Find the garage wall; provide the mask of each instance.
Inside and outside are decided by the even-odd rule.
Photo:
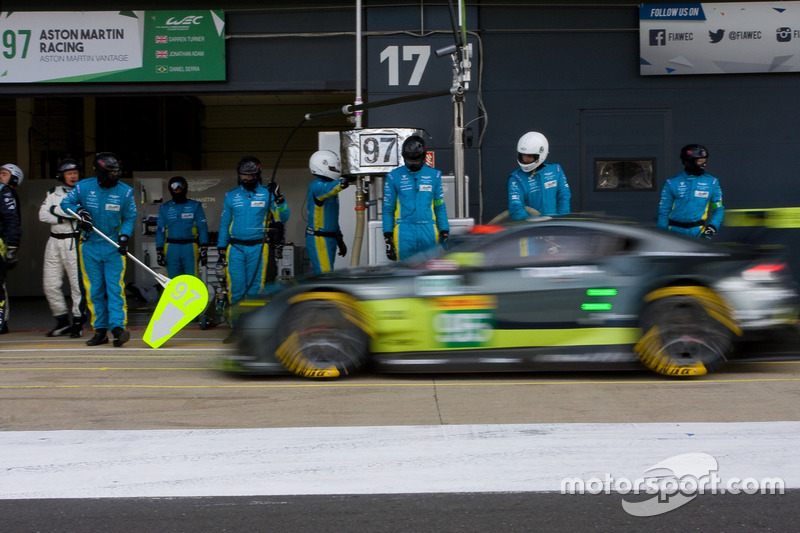
[[[353,102],[353,93],[322,93],[318,94],[279,94],[275,95],[199,96],[203,109],[202,130],[202,168],[213,169],[234,169],[242,155],[255,155],[261,159],[265,169],[264,175],[268,178],[271,174],[275,163],[280,155],[280,169],[307,167],[309,155],[317,148],[317,131],[345,129],[350,127],[344,117],[330,117],[304,123],[305,114],[334,109]],[[281,156],[283,146],[287,147]]]
[[[727,209],[793,206],[798,178],[795,163],[800,146],[800,124],[795,119],[800,78],[796,73],[665,77],[639,76],[638,2],[506,2],[468,1],[467,21],[474,50],[473,79],[464,104],[472,146],[467,148],[466,170],[470,177],[470,215],[481,216],[485,221],[506,208],[506,177],[515,167],[515,144],[521,133],[533,129],[544,132],[551,142],[551,159],[562,164],[573,189],[573,209],[627,215],[649,224],[655,214],[658,193],[593,194],[590,159],[600,156],[649,156],[656,159],[658,190],[666,178],[679,171],[678,148],[694,141],[710,148],[709,171],[722,179]],[[48,95],[66,102],[93,95],[124,107],[126,100],[145,97],[144,112],[126,115],[98,106],[97,149],[120,149],[139,170],[167,170],[195,166],[201,169],[231,169],[243,154],[260,155],[269,175],[280,148],[305,114],[351,103],[355,86],[354,3],[332,1],[275,3],[265,6],[263,2],[188,2],[177,0],[169,8],[224,8],[228,24],[228,81],[217,83],[177,84],[43,84],[32,86],[0,85],[0,156],[15,144],[14,97],[35,98],[38,110]],[[446,2],[372,0],[364,2],[365,46],[364,68],[365,100],[373,101],[449,87],[452,72],[448,57],[432,59],[419,85],[389,85],[383,52],[390,46],[437,46],[448,41],[451,28]],[[447,173],[452,167],[452,104],[448,96],[373,110],[366,113],[364,126],[409,126],[428,130],[438,167]],[[316,132],[351,128],[342,116],[302,124],[289,142],[279,169],[302,169],[316,145]],[[66,139],[70,114],[51,103],[47,121],[34,121],[39,141],[58,147],[57,131]],[[52,2],[11,0],[3,2],[4,9],[52,9]],[[194,113],[196,122],[171,119],[171,98],[188,100],[181,113]],[[74,3],[74,9],[126,8],[103,0]],[[400,60],[400,79],[409,81],[414,61]],[[136,9],[159,8],[155,2],[142,2]],[[176,141],[195,138],[193,149]]]

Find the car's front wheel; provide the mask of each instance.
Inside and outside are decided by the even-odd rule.
[[[721,297],[708,288],[697,286],[663,287],[650,293],[645,298],[647,303],[640,320],[643,336],[634,348],[644,366],[660,374],[678,376],[696,376],[715,371],[724,365],[732,349],[732,337],[742,334],[734,319],[732,309]]]
[[[341,293],[321,293],[306,293],[296,296],[281,320],[279,335],[279,345],[275,355],[284,367],[296,375],[312,378],[333,378],[351,374],[363,368],[368,360],[369,337],[367,323],[354,298]]]

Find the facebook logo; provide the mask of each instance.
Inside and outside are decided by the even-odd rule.
[[[666,42],[664,29],[651,29],[649,32],[649,42],[650,46],[665,46]]]

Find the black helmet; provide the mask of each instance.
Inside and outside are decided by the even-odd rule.
[[[175,176],[169,179],[168,186],[170,194],[176,203],[185,203],[188,192],[188,184],[185,178],[181,176]]]
[[[244,175],[253,175],[255,178],[251,180],[242,180],[240,177],[238,182],[247,189],[253,191],[257,185],[261,183],[261,163],[258,158],[251,156],[247,156],[242,158],[237,166],[237,172],[239,176]]]
[[[417,135],[412,135],[405,140],[402,146],[402,156],[409,170],[413,171],[417,171],[422,168],[427,151],[424,139]]]
[[[119,159],[114,153],[108,152],[100,152],[95,156],[94,165],[99,185],[104,188],[114,187],[119,179],[121,172],[121,164]]]
[[[171,191],[173,190],[173,184],[179,184],[184,190],[188,190],[188,184],[185,178],[181,176],[174,176],[169,180],[168,184]]]
[[[240,175],[255,175],[260,181],[261,175],[261,163],[258,158],[251,156],[246,156],[240,160],[237,166],[237,173]]]
[[[708,159],[708,151],[704,146],[697,144],[691,144],[683,147],[680,152],[680,159],[687,172],[692,175],[702,175],[705,171],[706,163],[704,160],[701,164],[697,164],[699,159]]]
[[[64,182],[64,172],[71,170],[77,170],[80,177],[80,168],[76,160],[72,158],[64,158],[61,162],[56,173],[56,179],[59,181]]]

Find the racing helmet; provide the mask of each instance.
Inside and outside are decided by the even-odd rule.
[[[706,160],[699,164],[698,160],[703,159],[707,160],[708,156],[708,151],[704,146],[697,144],[690,144],[683,147],[680,152],[680,159],[687,173],[691,175],[701,175],[705,172],[706,164]]]
[[[173,176],[168,183],[169,192],[173,199],[177,203],[185,203],[188,192],[188,184],[185,178],[181,176]]]
[[[418,135],[412,135],[405,140],[402,146],[401,154],[408,169],[414,172],[419,171],[422,167],[424,163],[427,150],[424,139]]]
[[[13,164],[4,164],[1,168],[8,170],[11,174],[11,177],[9,181],[9,186],[15,187],[21,184],[24,179],[24,175],[21,169],[17,165]]]
[[[547,138],[539,132],[531,131],[523,135],[519,140],[517,146],[517,161],[521,169],[525,172],[531,172],[544,162],[549,152],[549,144]],[[522,154],[535,156],[535,161],[531,163],[523,163],[522,158]]]
[[[341,164],[339,156],[335,153],[329,150],[321,150],[313,153],[309,160],[309,166],[310,172],[314,175],[333,180],[340,178],[341,174]]]
[[[95,155],[94,166],[99,186],[106,188],[110,188],[116,185],[121,174],[121,164],[119,159],[114,153],[108,152],[100,152]]]
[[[80,168],[76,160],[72,158],[64,158],[61,162],[57,170],[56,175],[57,180],[63,183],[65,180],[64,173],[71,170],[77,170],[79,173],[79,180],[81,177],[80,172]]]
[[[238,183],[245,186],[246,189],[250,190],[254,190],[257,185],[261,183],[261,174],[262,168],[260,160],[258,158],[251,156],[244,156],[237,165],[237,171]],[[250,175],[254,176],[254,179],[250,180],[242,180],[239,176]]]

